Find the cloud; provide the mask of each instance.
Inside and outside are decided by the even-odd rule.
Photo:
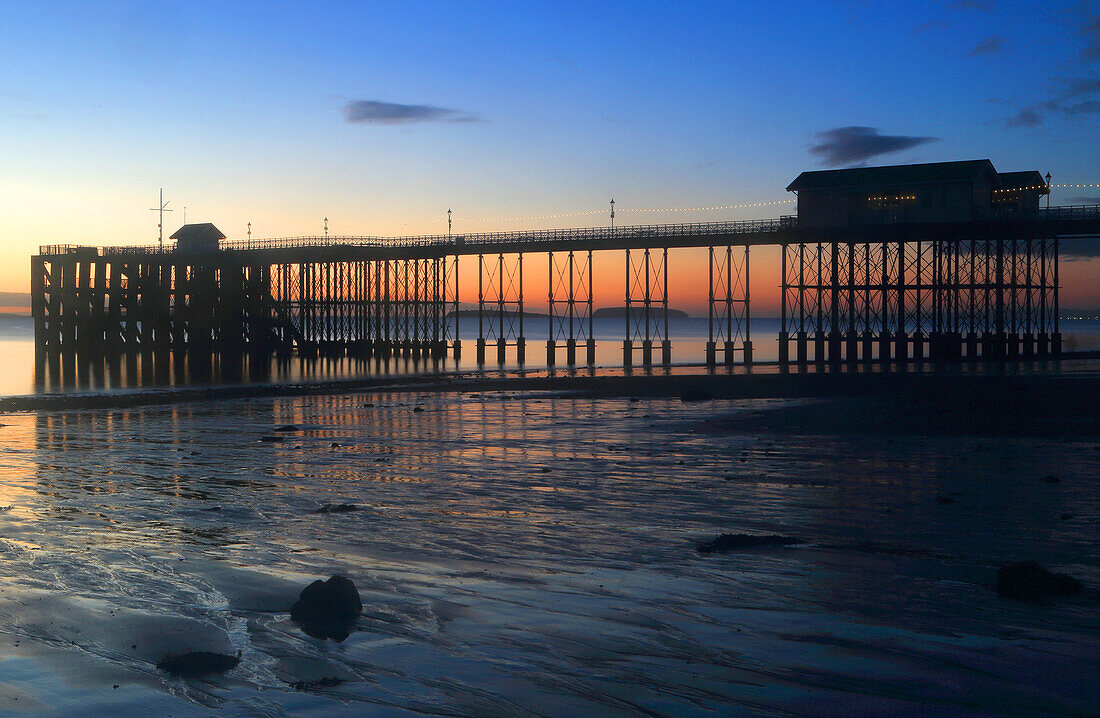
[[[1005,39],[1000,36],[990,36],[981,42],[968,53],[970,57],[997,53],[1004,49]]]
[[[1082,59],[1087,62],[1091,62],[1100,58],[1100,15],[1088,18],[1085,25],[1080,29],[1080,34],[1087,38],[1087,44],[1082,53]]]
[[[480,118],[458,110],[427,105],[401,104],[369,100],[349,101],[343,108],[345,120],[350,123],[360,123],[393,125],[423,122],[467,122],[476,121]]]
[[[1100,113],[1100,100],[1088,100],[1082,102],[1062,105],[1058,108],[1067,116],[1083,115]]]
[[[914,31],[917,33],[922,33],[930,31],[947,29],[951,27],[949,23],[941,21],[928,21],[916,26]]]
[[[987,13],[991,13],[995,8],[995,0],[956,0],[953,2],[949,2],[948,6],[954,9],[963,10],[972,10]]]
[[[818,142],[809,147],[810,154],[820,155],[822,165],[832,166],[862,162],[880,155],[894,153],[939,139],[931,137],[881,135],[877,128],[857,126],[835,128],[817,133]]]
[[[1025,107],[1016,114],[1006,119],[1006,125],[1011,128],[1035,127],[1043,124],[1045,113],[1061,113],[1065,118],[1070,118],[1100,113],[1100,100],[1091,98],[1083,99],[1100,92],[1100,78],[1074,78],[1067,80],[1063,80],[1064,88],[1048,100]]]
[[[1028,107],[1022,109],[1015,115],[1006,120],[1007,126],[1011,128],[1035,127],[1043,124],[1043,119],[1035,107]]]

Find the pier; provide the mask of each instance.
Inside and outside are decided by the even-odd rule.
[[[622,348],[623,365],[671,364],[673,351],[668,331],[669,249],[707,248],[709,329],[705,360],[711,365],[753,363],[749,282],[751,248],[769,245],[781,248],[780,364],[1030,357],[1060,354],[1058,240],[1067,237],[1100,237],[1100,206],[1051,207],[994,205],[963,219],[944,212],[930,217],[897,206],[918,197],[894,191],[885,208],[838,221],[816,222],[799,195],[800,215],[761,220],[398,237],[301,237],[255,240],[218,239],[143,247],[43,246],[31,260],[32,307],[39,356],[172,353],[190,356],[270,354],[457,357],[466,350],[457,334],[460,318],[459,261],[477,263],[475,355],[479,363],[525,362],[530,348],[525,333],[524,256],[545,252],[549,267],[547,365],[573,365],[594,363],[593,312],[593,253],[623,252],[626,267]],[[475,287],[461,287],[466,306],[473,304]]]

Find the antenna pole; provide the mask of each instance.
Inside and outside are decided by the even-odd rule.
[[[160,250],[163,250],[163,213],[167,211],[169,212],[174,210],[167,208],[168,202],[164,201],[163,196],[163,187],[160,190],[160,199],[158,208],[150,208],[150,211],[158,211],[158,245]]]

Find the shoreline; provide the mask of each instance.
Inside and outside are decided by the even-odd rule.
[[[470,392],[477,391],[578,393],[590,397],[678,397],[689,394],[717,399],[808,398],[934,395],[949,403],[953,393],[998,397],[1003,404],[1010,396],[1022,400],[1019,408],[1026,416],[1028,403],[1038,406],[1060,402],[1078,412],[1086,410],[1080,398],[1100,396],[1100,353],[1091,352],[1054,359],[992,363],[959,363],[935,367],[911,364],[903,367],[843,367],[838,371],[826,367],[780,372],[775,364],[758,366],[760,372],[737,367],[732,374],[724,366],[710,372],[705,365],[681,365],[653,370],[612,368],[561,370],[501,370],[490,375],[485,372],[454,372],[278,384],[213,385],[80,393],[27,395],[0,398],[0,413],[47,410],[110,409],[197,402],[378,392]]]

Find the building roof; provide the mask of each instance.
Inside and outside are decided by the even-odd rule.
[[[227,237],[221,232],[211,223],[195,223],[184,225],[168,238],[187,243],[199,241],[218,241]]]
[[[995,178],[997,173],[989,159],[977,160],[889,166],[803,172],[787,187],[787,191],[798,191],[806,189],[835,189],[930,183],[973,180],[978,178],[984,173],[992,173]]]
[[[1031,171],[999,173],[1000,184],[1000,188],[1005,190],[1010,189],[1039,189],[1044,194],[1046,190],[1046,182],[1039,171]]]

